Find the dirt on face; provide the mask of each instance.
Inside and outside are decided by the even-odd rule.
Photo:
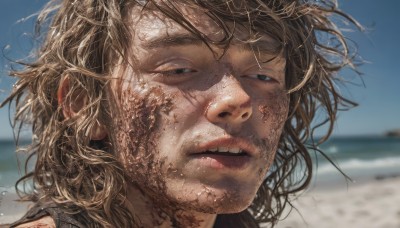
[[[159,156],[159,151],[157,150],[158,134],[162,129],[163,116],[165,117],[170,114],[174,106],[173,101],[173,97],[165,94],[160,87],[149,87],[139,94],[131,89],[124,90],[121,95],[121,116],[117,121],[117,134],[116,138],[119,145],[119,156],[124,168],[127,180],[139,190],[143,196],[151,202],[147,203],[147,208],[151,213],[153,226],[159,226],[168,220],[173,227],[199,227],[200,221],[194,216],[183,212],[190,207],[190,203],[184,204],[177,202],[177,199],[172,199],[168,196],[165,178],[169,172],[178,172],[171,169],[171,165],[166,164],[166,159]],[[168,123],[173,125],[175,115],[171,114],[173,121],[163,121]]]
[[[125,89],[120,96],[120,117],[115,119],[116,131],[116,138],[118,146],[118,155],[126,174],[127,181],[137,188],[148,201],[147,208],[151,212],[153,226],[159,226],[167,221],[174,227],[198,227],[202,221],[186,211],[196,211],[210,214],[215,213],[216,208],[221,208],[229,201],[233,205],[240,196],[234,190],[226,192],[224,196],[217,195],[205,185],[194,192],[185,192],[181,194],[197,194],[197,199],[183,202],[177,197],[169,197],[166,177],[173,178],[177,176],[184,177],[185,174],[173,168],[173,164],[167,164],[165,157],[160,156],[158,149],[159,137],[164,128],[179,121],[174,112],[174,95],[166,94],[161,86],[149,86],[145,84],[139,90]],[[285,91],[271,92],[258,107],[259,115],[267,128],[265,137],[253,140],[264,152],[261,158],[267,165],[256,170],[260,184],[264,179],[269,166],[273,160],[273,153],[277,148],[277,143],[281,135],[282,127],[287,118],[288,108],[288,97]],[[211,206],[203,206],[200,201],[202,196],[215,203]]]
[[[264,151],[276,151],[280,137],[282,132],[282,128],[284,124],[287,119],[288,111],[289,97],[286,93],[286,91],[276,91],[266,98],[269,101],[268,104],[258,106],[258,111],[261,113],[263,122],[269,124],[268,134],[265,138],[261,140],[263,142],[258,145],[266,149]],[[263,153],[263,158],[267,159],[270,161],[274,160],[271,158],[269,153]]]

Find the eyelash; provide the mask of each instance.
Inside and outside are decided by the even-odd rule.
[[[190,68],[180,67],[182,68],[177,68],[170,70],[161,71],[161,73],[167,76],[178,75],[183,75],[197,72],[198,71]],[[271,77],[267,75],[263,74],[250,74],[252,75],[247,75],[244,77],[248,77],[253,79],[257,79],[263,82],[272,82],[274,79]]]
[[[248,75],[248,77],[255,78],[259,79],[257,80],[268,82],[273,81],[273,78],[267,75],[263,74],[255,74],[253,75]],[[252,76],[256,76],[257,77],[252,77]]]
[[[165,71],[162,72],[167,75],[175,74],[179,75],[181,74],[194,73],[198,71],[188,68],[178,68],[174,69]],[[183,72],[186,71],[188,72]]]

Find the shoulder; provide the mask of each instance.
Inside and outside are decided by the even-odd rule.
[[[10,225],[13,228],[17,227],[18,228],[53,228],[60,227],[79,228],[88,227],[82,224],[88,224],[88,222],[82,214],[83,213],[77,212],[74,214],[68,213],[68,208],[62,205],[58,205],[53,202],[37,202],[33,207],[29,209],[27,213],[19,220]]]
[[[15,227],[18,228],[51,228],[55,228],[56,226],[53,219],[49,216],[46,216],[39,219],[29,222],[21,224]]]

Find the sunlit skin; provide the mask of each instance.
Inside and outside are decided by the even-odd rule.
[[[281,55],[276,58],[266,51],[274,42],[266,36],[252,45],[262,51],[256,54],[243,41],[249,36],[247,30],[239,30],[225,54],[220,47],[212,46],[213,52],[203,43],[179,25],[156,11],[133,8],[130,16],[132,37],[128,56],[131,64],[117,64],[112,76],[119,79],[110,83],[110,92],[111,108],[120,112],[112,112],[115,127],[109,130],[108,135],[115,138],[116,153],[127,175],[128,191],[127,204],[135,218],[140,218],[140,223],[146,227],[168,227],[173,226],[212,227],[218,213],[235,213],[245,210],[251,203],[273,160],[288,111],[288,96],[285,87],[285,60]],[[186,7],[184,13],[194,26],[212,39],[219,40],[222,36],[220,28],[199,9]],[[230,148],[238,148],[244,152],[237,156],[220,155],[218,152],[212,153],[208,150],[221,147]],[[274,59],[267,62],[261,60]]]

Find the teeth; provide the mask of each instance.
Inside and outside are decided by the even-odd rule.
[[[241,149],[239,148],[231,148],[230,151],[232,153],[236,153],[236,154],[241,152]]]
[[[220,147],[216,148],[211,148],[207,150],[212,152],[227,153],[232,153],[237,154],[242,152],[243,151],[239,148],[233,148],[223,147]]]

